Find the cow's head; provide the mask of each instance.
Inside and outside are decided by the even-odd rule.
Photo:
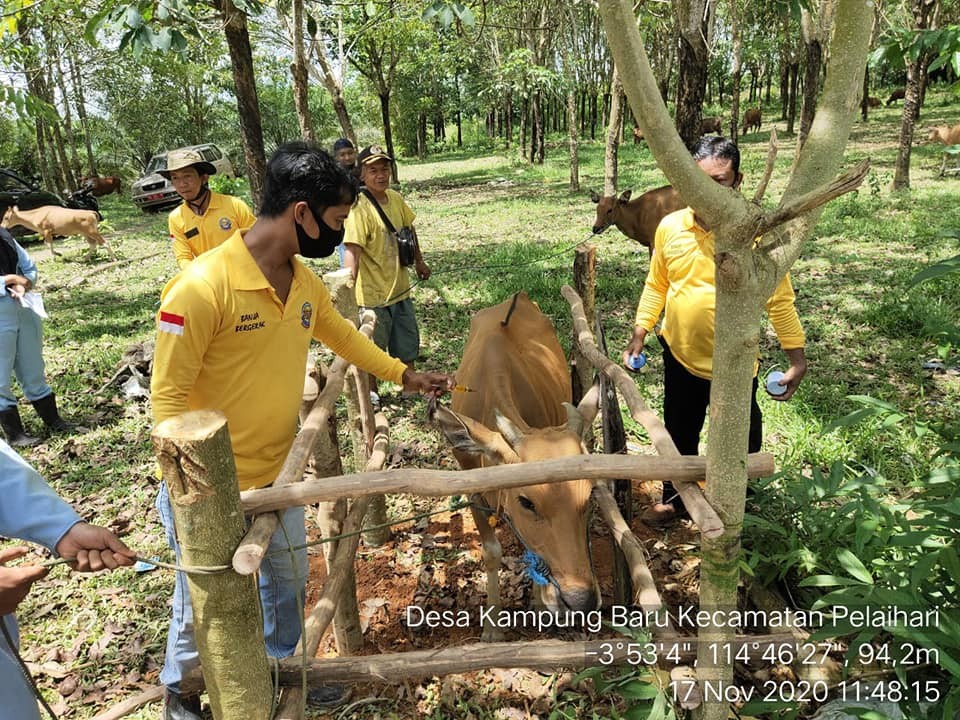
[[[586,479],[565,482],[537,484],[502,490],[485,496],[488,502],[507,518],[523,544],[543,559],[549,567],[551,582],[541,588],[541,597],[546,608],[554,612],[596,609],[600,603],[599,586],[594,576],[588,543],[589,503],[593,484]],[[586,417],[566,402],[568,424],[556,427],[522,430],[510,420],[496,411],[496,431],[472,419],[443,408],[439,409],[437,416],[443,431],[459,455],[482,455],[487,465],[537,461],[587,453],[580,435],[592,417]]]
[[[630,200],[632,191],[628,188],[618,197],[615,195],[601,197],[595,192],[591,192],[591,201],[597,205],[595,221],[593,227],[593,233],[597,234],[601,233],[611,225],[616,222],[617,212],[620,206]]]

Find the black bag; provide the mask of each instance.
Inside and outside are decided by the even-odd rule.
[[[361,191],[375,207],[390,234],[397,242],[399,263],[403,267],[414,266],[416,257],[415,250],[417,240],[412,227],[403,227],[397,231],[374,196],[364,187]]]

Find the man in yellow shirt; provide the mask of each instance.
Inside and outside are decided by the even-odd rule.
[[[217,172],[213,164],[204,160],[197,150],[183,149],[169,152],[166,169],[157,172],[170,181],[183,200],[182,204],[171,212],[168,219],[169,234],[173,244],[175,258],[181,271],[199,255],[221,244],[237,231],[244,233],[252,227],[256,219],[247,205],[239,198],[214,192],[209,189],[208,182],[210,176]]]
[[[658,338],[663,348],[664,378],[664,423],[681,455],[696,455],[709,401],[714,341],[714,316],[716,296],[713,234],[689,207],[667,215],[657,228],[650,267],[637,311],[633,335],[623,355],[623,364],[629,368],[629,358],[641,354],[645,339],[663,312],[664,318]],[[781,381],[787,391],[770,397],[780,401],[788,400],[795,392],[806,371],[805,338],[794,304],[794,292],[787,274],[767,302],[767,312],[791,365]],[[739,149],[729,138],[705,135],[694,148],[693,156],[702,169],[722,186],[738,189],[741,181]],[[666,524],[685,508],[670,482],[664,482],[662,502],[655,505],[645,517],[652,524]],[[758,380],[754,377],[749,438],[749,452],[759,452],[762,441],[762,415],[756,399]]]
[[[295,256],[324,257],[333,253],[343,236],[343,222],[356,200],[356,186],[327,153],[303,142],[282,145],[268,162],[260,217],[246,235],[236,231],[225,243],[207,252],[169,282],[162,292],[151,391],[154,422],[196,409],[218,409],[227,416],[240,490],[269,486],[277,476],[294,439],[308,349],[311,339],[320,340],[336,353],[374,375],[402,385],[408,391],[437,395],[453,387],[453,376],[436,373],[418,373],[376,347],[333,308],[326,286]],[[307,563],[304,547],[304,509],[298,506],[285,511],[270,546],[263,566],[259,580],[268,655],[279,658],[292,655],[300,636]],[[198,663],[194,638],[192,612],[184,580],[178,572],[165,663],[160,679],[167,687],[165,720],[199,720],[200,704],[197,696],[180,696],[180,679]],[[168,494],[163,484],[156,502],[171,548],[177,549]]]
[[[414,264],[418,279],[427,280],[431,273],[421,254],[413,225],[415,214],[400,194],[389,187],[393,160],[378,145],[366,146],[359,154],[360,178],[364,187],[356,206],[345,222],[345,267],[350,269],[356,284],[356,298],[361,310],[372,309],[378,317],[373,342],[412,368],[419,354],[420,335],[410,291],[409,273],[401,260],[397,234],[407,228],[413,241]],[[389,229],[377,209],[377,203],[390,223]]]

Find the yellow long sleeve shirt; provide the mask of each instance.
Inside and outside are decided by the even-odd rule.
[[[337,354],[378,377],[400,384],[406,365],[381,351],[335,310],[324,283],[296,258],[292,260],[294,275],[286,303],[280,302],[237,231],[228,241],[198,258],[168,283],[162,292],[151,389],[152,409],[155,423],[190,410],[217,409],[226,415],[241,490],[267,486],[275,480],[295,437],[308,348],[313,337]]]
[[[670,214],[663,218],[655,234],[654,252],[636,314],[635,324],[650,332],[663,312],[664,316],[661,333],[677,360],[693,375],[711,380],[716,298],[714,250],[714,235],[696,224],[693,209],[687,208]],[[795,295],[787,274],[778,285],[767,302],[767,313],[783,349],[787,350],[805,347],[805,336],[794,305]]]
[[[245,203],[237,197],[211,192],[207,208],[203,215],[198,215],[184,202],[172,211],[168,217],[168,229],[178,267],[182,270],[201,254],[223,243],[238,230],[246,232],[255,223],[256,217]]]

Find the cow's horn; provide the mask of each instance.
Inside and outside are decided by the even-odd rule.
[[[579,438],[582,436],[583,426],[583,418],[578,410],[570,403],[564,402],[563,405],[567,413],[567,427],[569,431]]]
[[[512,449],[516,450],[516,447],[522,439],[522,433],[511,420],[501,414],[499,410],[494,410],[497,428],[508,444]]]

